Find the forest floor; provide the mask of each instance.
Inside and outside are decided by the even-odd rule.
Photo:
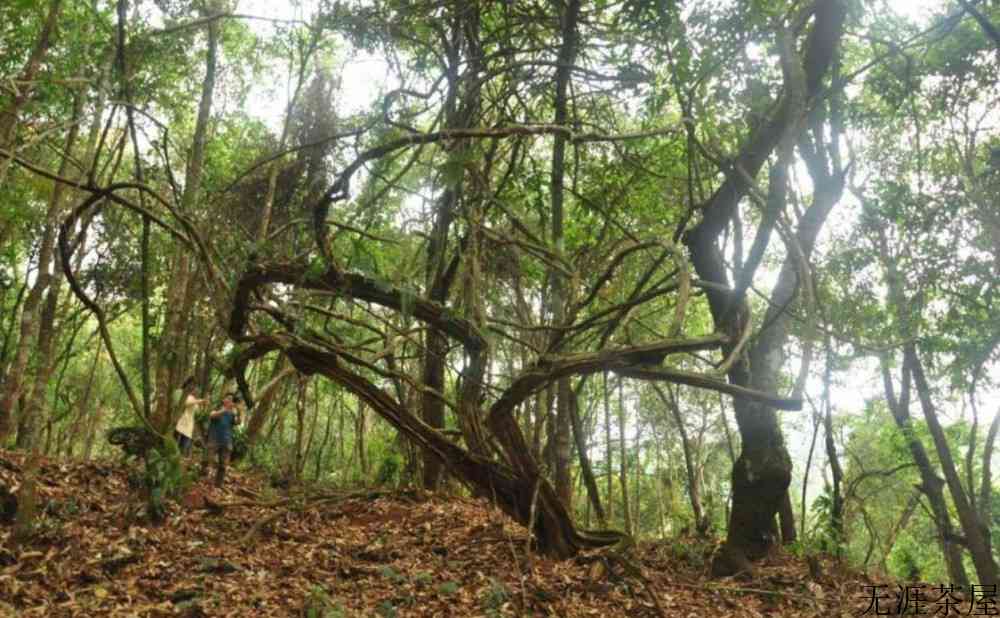
[[[86,462],[40,459],[37,470],[37,514],[27,540],[14,544],[12,523],[0,520],[0,616],[298,616],[321,618],[362,616],[859,616],[868,607],[868,580],[825,559],[813,565],[814,578],[806,561],[781,552],[762,563],[751,578],[712,580],[706,575],[715,544],[688,538],[639,545],[632,561],[641,567],[645,582],[596,552],[570,561],[552,561],[526,552],[526,532],[484,501],[416,492],[342,492],[289,498],[252,474],[232,470],[223,489],[197,482],[182,503],[170,503],[166,523],[152,527],[142,515],[143,503],[128,481],[139,466],[119,461]],[[24,483],[27,464],[24,454],[0,451],[0,486],[16,491]]]

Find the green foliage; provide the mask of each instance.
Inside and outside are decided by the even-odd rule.
[[[948,575],[940,555],[939,549],[936,545],[913,535],[906,535],[901,538],[887,559],[887,564],[892,574],[907,581],[948,581]]]
[[[503,608],[509,602],[511,595],[510,591],[503,582],[491,577],[488,579],[488,586],[484,588],[480,596],[480,602],[481,606],[488,616],[500,616]]]
[[[161,448],[151,449],[147,454],[145,460],[145,473],[144,478],[146,486],[148,515],[154,521],[162,521],[165,516],[165,503],[168,498],[177,497],[190,485],[192,478],[183,465],[180,452],[172,438],[163,441]]]
[[[391,486],[398,485],[403,467],[403,460],[401,456],[394,452],[388,452],[383,457],[380,462],[376,473],[375,484],[382,486]]]
[[[303,613],[306,618],[347,618],[348,614],[346,610],[339,601],[331,597],[327,591],[320,585],[315,585],[310,589],[309,594],[304,603]]]
[[[459,582],[454,581],[450,580],[441,583],[437,588],[438,593],[443,596],[449,596],[454,594],[458,592],[460,588]]]
[[[670,554],[679,560],[695,568],[701,568],[705,566],[707,556],[711,555],[713,548],[711,543],[702,543],[694,542],[693,537],[685,537],[670,542]]]
[[[402,585],[408,582],[407,577],[389,565],[383,565],[379,570],[380,575],[391,582],[397,585]]]
[[[822,551],[836,555],[842,555],[844,540],[834,525],[833,518],[833,504],[832,487],[824,486],[823,493],[812,501],[811,508],[814,523],[809,540],[810,545]]]
[[[232,446],[231,457],[234,462],[242,460],[249,453],[249,445],[245,429],[242,427],[237,427],[233,429],[232,440]]]

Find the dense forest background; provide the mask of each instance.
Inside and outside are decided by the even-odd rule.
[[[685,534],[726,537],[712,567],[718,575],[740,571],[780,541],[798,553],[829,552],[857,567],[907,579],[996,584],[994,537],[1000,528],[992,475],[1000,374],[1000,2],[960,0],[929,5],[856,0],[691,2],[661,0],[506,2],[409,1],[255,3],[220,0],[16,0],[0,4],[0,446],[48,456],[89,459],[112,455],[104,434],[116,426],[139,426],[167,437],[180,412],[170,396],[190,374],[215,405],[225,391],[238,390],[246,401],[243,465],[283,483],[412,486],[485,496],[533,532],[539,552],[566,558],[586,548]],[[156,440],[145,462],[154,496],[174,495],[186,481],[171,441]]]

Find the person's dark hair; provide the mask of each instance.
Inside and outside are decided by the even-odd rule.
[[[194,376],[188,376],[183,383],[182,387],[184,390],[188,390],[192,388],[196,385]]]

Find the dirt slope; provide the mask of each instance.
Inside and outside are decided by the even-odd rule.
[[[143,518],[141,501],[129,486],[130,467],[121,462],[71,462],[42,459],[38,469],[38,514],[30,539],[15,547],[12,524],[0,522],[0,616],[306,616],[320,618],[355,616],[655,616],[858,616],[866,607],[864,580],[824,562],[814,583],[805,562],[779,555],[762,565],[753,579],[712,581],[705,578],[712,546],[685,539],[641,546],[633,556],[649,583],[598,553],[562,563],[526,554],[525,532],[483,501],[410,492],[356,492],[292,498],[275,492],[250,475],[234,473],[222,491],[196,483],[184,504],[171,504],[167,523],[152,528]],[[24,454],[0,451],[0,485],[18,493],[25,480]]]

